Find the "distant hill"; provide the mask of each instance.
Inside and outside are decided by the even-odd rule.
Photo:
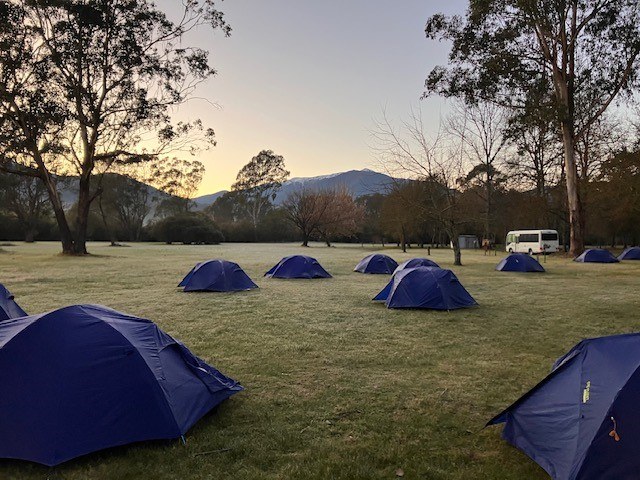
[[[397,180],[387,175],[367,169],[362,170],[353,170],[332,174],[313,177],[294,177],[284,183],[274,202],[277,205],[281,204],[290,193],[304,188],[312,190],[329,189],[344,186],[356,197],[377,193],[386,193]],[[59,182],[59,188],[65,208],[70,208],[77,199],[77,184],[73,179],[68,180]],[[151,209],[148,219],[152,218],[155,213],[155,208],[161,200],[169,198],[169,195],[147,184]],[[216,199],[225,194],[228,190],[224,190],[194,198],[197,210],[202,210],[214,203]]]
[[[65,209],[71,208],[77,201],[78,193],[77,177],[67,177],[65,178],[60,178],[58,182],[58,189]],[[172,197],[168,194],[151,186],[138,181],[134,179],[134,182],[144,185],[148,192],[148,204],[150,208],[150,211],[145,220],[145,223],[153,219],[156,213],[156,208],[162,200],[166,200]],[[115,176],[119,176],[119,174],[113,173],[109,173],[106,175]]]
[[[377,193],[386,193],[393,184],[397,180],[385,174],[368,169],[354,170],[321,176],[311,177],[298,177],[292,178],[283,183],[283,185],[274,202],[277,205],[282,203],[290,193],[304,188],[312,190],[328,189],[343,186],[345,187],[356,197]],[[215,193],[195,198],[198,209],[202,209],[211,204],[218,198],[228,191],[224,190]]]

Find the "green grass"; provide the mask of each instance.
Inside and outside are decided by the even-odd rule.
[[[525,479],[548,478],[535,463],[500,439],[500,427],[482,429],[485,422],[542,378],[558,356],[584,337],[638,331],[640,261],[612,265],[576,264],[563,257],[547,258],[547,274],[498,273],[493,270],[500,257],[483,256],[482,252],[463,252],[463,266],[452,269],[481,306],[477,308],[447,312],[389,310],[369,300],[386,284],[388,276],[353,274],[354,264],[374,249],[351,246],[302,248],[291,244],[264,245],[174,246],[136,243],[129,248],[112,248],[99,244],[90,244],[91,257],[60,257],[58,243],[9,246],[0,257],[0,281],[9,288],[26,311],[36,313],[75,303],[98,303],[156,321],[167,332],[185,342],[197,354],[247,387],[193,427],[184,446],[178,441],[142,443],[92,454],[52,469],[24,462],[0,460],[1,479],[290,479],[390,479],[400,467],[409,479]],[[260,290],[232,294],[179,292],[175,287],[196,261],[218,257],[238,262],[259,285]],[[282,257],[296,252],[316,256],[334,279],[306,281],[265,279],[261,275]],[[444,268],[453,268],[451,251],[433,251],[432,258]],[[407,253],[386,249],[398,262],[427,252],[417,248]]]

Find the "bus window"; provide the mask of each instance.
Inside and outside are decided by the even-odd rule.
[[[536,232],[535,234],[520,234],[519,237],[519,242],[522,243],[527,242],[531,242],[535,243],[539,242],[539,236]]]
[[[545,241],[557,241],[558,239],[558,234],[556,233],[542,233],[542,240]]]

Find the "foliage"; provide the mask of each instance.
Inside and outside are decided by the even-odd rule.
[[[591,216],[594,226],[592,233],[600,243],[615,243],[618,239],[626,245],[637,245],[640,241],[640,225],[637,220],[640,216],[640,151],[622,151],[603,162],[601,167],[598,181],[589,185],[591,192],[589,197],[592,201]]]
[[[202,180],[205,171],[205,167],[201,162],[193,160],[186,160],[175,158],[166,158],[157,162],[152,165],[149,179],[152,186],[167,193],[171,197],[162,201],[158,208],[161,213],[169,215],[175,215],[189,212],[193,206],[193,199]]]
[[[333,189],[319,190],[309,190],[303,189],[292,192],[284,201],[283,208],[288,219],[299,231],[302,237],[302,245],[306,247],[314,235],[330,246],[333,239],[344,237],[353,237],[360,231],[364,215],[364,209],[354,201],[353,196],[344,188],[338,187]]]
[[[200,121],[171,124],[171,110],[191,98],[196,86],[215,73],[208,63],[208,51],[182,45],[184,35],[202,24],[229,34],[229,28],[211,0],[183,2],[178,22],[172,22],[149,0],[106,0],[98,2],[1,0],[0,11],[3,20],[0,33],[0,163],[6,172],[38,177],[45,185],[59,227],[64,253],[86,254],[85,244],[90,205],[100,193],[100,186],[91,184],[96,174],[109,171],[113,166],[151,160],[168,151],[193,153],[214,143],[212,130],[204,128]],[[69,221],[58,192],[56,174],[74,175],[78,182],[76,207],[73,223]]]
[[[51,230],[50,208],[44,186],[37,178],[12,176],[0,173],[0,205],[15,219],[24,235],[23,239],[28,242],[34,241],[41,230]]]
[[[564,0],[472,0],[464,20],[460,17],[447,18],[441,14],[432,16],[427,22],[425,31],[428,38],[450,40],[452,44],[448,67],[435,67],[426,80],[426,96],[433,93],[462,98],[471,103],[481,99],[520,110],[530,107],[532,100],[544,109],[546,100],[556,120],[563,143],[567,205],[571,230],[571,253],[580,254],[584,246],[585,221],[579,186],[579,168],[575,157],[578,144],[616,99],[633,93],[640,85],[640,7],[636,0],[576,0],[571,2]]]
[[[193,244],[217,244],[224,240],[223,236],[217,226],[208,216],[198,213],[183,213],[161,219],[155,223],[152,229],[155,238],[168,244],[174,243]]]
[[[247,163],[239,172],[236,178],[236,182],[232,185],[232,190],[237,193],[251,220],[257,235],[257,226],[262,217],[271,205],[283,183],[290,174],[285,168],[284,158],[270,150],[262,150]]]
[[[380,163],[397,177],[408,177],[417,183],[419,191],[416,196],[413,187],[396,189],[396,200],[393,206],[396,216],[399,209],[406,209],[407,213],[418,218],[418,223],[427,221],[435,226],[436,230],[444,232],[451,241],[456,265],[461,265],[461,253],[458,243],[458,238],[462,228],[476,219],[471,217],[471,211],[465,206],[469,203],[464,201],[465,173],[469,165],[468,160],[464,153],[464,143],[458,136],[452,144],[447,144],[440,134],[431,138],[425,131],[421,116],[417,113],[413,112],[410,118],[397,127],[391,123],[385,114],[372,134],[375,142],[374,148]],[[407,230],[401,220],[405,215],[399,217],[402,245],[404,250]]]

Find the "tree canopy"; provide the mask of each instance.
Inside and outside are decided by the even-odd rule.
[[[191,153],[213,144],[213,130],[207,129],[198,121],[172,123],[171,109],[190,99],[197,85],[215,73],[208,61],[208,50],[181,45],[184,35],[196,27],[205,25],[229,34],[230,28],[211,0],[191,0],[182,4],[183,11],[178,22],[173,22],[149,0],[64,0],[55,2],[22,0],[0,0],[0,17],[5,19],[0,26],[0,168],[7,172],[38,177],[44,183],[59,227],[64,253],[86,253],[86,233],[90,205],[101,192],[100,179],[94,176],[106,172],[114,165],[153,160],[169,151]],[[75,176],[79,185],[74,222],[68,221],[57,187],[57,177],[61,174]]]
[[[463,98],[470,103],[483,99],[520,111],[532,108],[539,111],[547,108],[553,116],[563,141],[568,207],[571,230],[571,252],[578,255],[584,247],[584,217],[578,184],[578,170],[575,154],[577,144],[615,101],[630,95],[640,86],[640,5],[634,0],[471,0],[466,17],[435,15],[428,20],[425,31],[428,38],[451,41],[449,65],[435,67],[427,77],[425,95],[437,94]]]

